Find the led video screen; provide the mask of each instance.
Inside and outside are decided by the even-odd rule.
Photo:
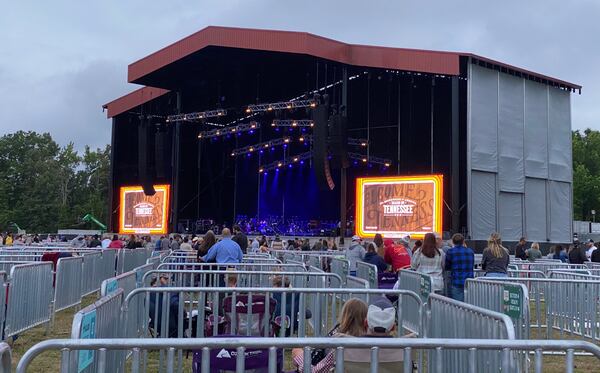
[[[401,237],[408,234],[413,238],[421,238],[427,233],[442,232],[442,219],[443,175],[425,175],[423,176],[409,176],[356,178],[356,209],[355,222],[357,235],[364,237],[373,237],[376,233],[380,233],[385,237]]]
[[[152,196],[145,195],[142,186],[128,186],[120,188],[120,210],[119,233],[124,234],[166,234],[168,230],[169,185],[154,185],[156,193]]]

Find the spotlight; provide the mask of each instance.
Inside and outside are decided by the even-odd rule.
[[[299,140],[301,142],[305,141],[304,140],[304,137],[300,137]]]
[[[304,160],[301,160],[300,163],[302,166],[304,164]]]
[[[248,108],[244,111],[247,113],[251,113],[252,110],[249,108]]]
[[[292,168],[292,164],[290,164],[289,163],[288,168]]]
[[[293,157],[293,162],[297,162],[298,160],[298,159],[296,156],[294,159]]]
[[[232,152],[231,155],[232,157],[235,156],[235,152]]]
[[[234,132],[236,132],[236,128],[235,127],[231,129],[232,134]]]
[[[264,145],[265,148],[268,148],[269,146],[268,142],[267,144]]]
[[[368,159],[364,158],[363,157],[362,162],[366,163],[368,161],[366,160]]]
[[[297,122],[295,121],[292,122],[292,127],[296,127],[297,126]]]
[[[252,148],[251,146],[248,150],[250,151],[248,152],[253,152],[254,150],[253,146]]]
[[[264,171],[263,167],[262,169],[261,167],[259,170],[259,173],[263,173]]]
[[[390,163],[385,163],[385,165],[384,163],[385,167],[390,167]]]
[[[252,129],[256,128],[256,124],[254,123],[252,123],[251,126]]]
[[[277,124],[273,123],[271,125],[272,127],[276,127],[274,126]]]
[[[367,145],[364,141],[363,143],[362,141],[361,146],[366,147]]]
[[[274,109],[272,107],[268,107],[267,110],[267,111],[271,111]]]
[[[280,161],[277,165],[278,165],[279,168],[280,166],[281,168],[282,164]]]
[[[285,138],[284,141],[284,143],[289,143],[290,139],[289,141],[289,138]]]

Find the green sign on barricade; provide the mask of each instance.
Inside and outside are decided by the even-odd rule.
[[[523,310],[523,305],[522,292],[520,286],[510,285],[504,285],[503,296],[503,310],[505,314],[514,319],[521,318]]]
[[[421,277],[420,275],[420,294],[421,298],[424,303],[428,301],[428,298],[432,288],[431,285],[431,279],[430,277],[426,275],[422,275]]]
[[[80,339],[94,339],[96,336],[96,309],[91,312],[86,314],[82,318],[81,324]],[[78,372],[81,372],[87,368],[93,362],[94,358],[94,350],[80,350],[78,354],[79,354],[78,365]]]

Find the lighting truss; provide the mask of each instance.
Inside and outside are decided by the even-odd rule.
[[[260,104],[248,105],[246,109],[246,113],[259,112],[290,109],[310,107],[313,108],[317,106],[317,100],[300,100],[288,101],[272,103]]]
[[[348,138],[348,145],[355,146],[367,147],[369,145],[369,141],[367,139],[355,138]]]
[[[277,170],[284,167],[293,167],[294,164],[302,164],[306,160],[310,159],[312,156],[312,152],[311,151],[303,153],[293,156],[291,156],[283,160],[276,161],[259,167],[259,173],[266,172],[272,170]]]
[[[249,154],[266,149],[277,146],[284,146],[294,141],[291,137],[286,137],[282,138],[279,138],[247,146],[239,148],[233,149],[230,156],[237,156]],[[303,143],[306,141],[311,141],[313,138],[309,135],[305,136],[301,136],[298,138],[298,142]]]
[[[388,159],[372,156],[363,155],[363,154],[349,152],[348,155],[351,159],[360,161],[364,163],[380,164],[386,167],[390,167],[392,161]]]
[[[275,119],[274,121],[273,119],[271,126],[274,127],[313,127],[315,123],[311,120],[302,120],[282,119]]]
[[[225,135],[245,132],[252,131],[256,129],[260,128],[260,124],[257,122],[252,121],[252,122],[247,123],[229,127],[222,128],[205,131],[200,132],[198,136],[199,139],[214,138]]]
[[[186,121],[191,121],[209,118],[218,117],[222,117],[227,115],[227,110],[223,109],[218,109],[216,110],[204,111],[200,112],[196,112],[184,114],[180,114],[172,115],[167,116],[166,121],[167,123],[171,122]]]

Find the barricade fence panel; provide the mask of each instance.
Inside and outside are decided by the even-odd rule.
[[[83,257],[73,257],[69,258],[60,258],[57,263],[55,282],[54,301],[54,312],[58,312],[81,303],[82,291],[82,272],[84,260]]]
[[[94,253],[89,253],[82,256],[83,260],[82,269],[82,287],[81,291],[83,296],[88,295],[100,289],[101,279],[98,278],[101,276],[101,267],[102,253],[98,252]]]
[[[276,278],[280,279],[282,284],[287,284],[294,288],[341,288],[341,278],[336,274],[321,272],[285,272],[226,270],[193,270],[188,271],[178,270],[153,270],[147,272],[143,277],[141,286],[151,286],[151,281],[158,278],[160,274],[163,278],[162,286],[195,287],[205,287],[218,286],[220,282],[227,286],[235,285],[239,287],[269,287],[273,286],[273,282]]]
[[[599,322],[600,306],[600,280],[580,279],[559,279],[555,278],[539,279],[511,278],[507,279],[493,279],[499,281],[517,282],[525,285],[528,289],[530,300],[535,311],[530,312],[530,327],[536,332],[536,336],[550,339],[556,335],[553,331],[558,331],[560,338],[565,336],[587,338],[597,341],[600,337],[600,326]]]
[[[98,287],[100,287],[102,282],[107,279],[114,277],[116,273],[117,258],[118,250],[107,249],[102,251],[101,264],[99,268],[97,280],[98,280]]]
[[[76,313],[73,318],[71,333],[71,338],[78,339],[115,338],[121,337],[121,313],[120,311],[123,298],[123,289],[119,288],[110,294],[101,298],[97,301]],[[99,365],[99,358],[98,353],[91,350],[86,351],[80,351],[76,354],[71,354],[70,365],[72,371],[80,373],[83,372],[94,372],[98,371]],[[124,356],[123,352],[117,351],[111,351],[106,354],[105,366],[108,372],[116,372],[122,369],[124,361]]]
[[[303,265],[295,264],[273,264],[269,263],[265,264],[259,263],[260,264],[248,263],[229,263],[225,264],[207,263],[161,263],[157,269],[160,270],[204,270],[214,268],[224,268],[229,269],[229,268],[242,270],[259,271],[288,271],[305,272],[307,268]]]
[[[375,289],[373,288],[378,288],[378,273],[377,266],[363,262],[359,261],[356,263],[357,267],[356,276],[365,280],[369,282],[369,287]]]
[[[342,279],[342,281],[345,286],[346,280],[346,278],[349,274],[349,261],[345,259],[334,257],[335,258],[331,258],[330,268],[330,272],[338,274]]]
[[[511,319],[506,315],[445,297],[431,292],[426,308],[426,338],[477,339],[515,339],[515,330]],[[500,372],[504,357],[501,353],[490,351],[481,351],[477,357],[477,372]],[[442,354],[443,365],[448,372],[458,372],[468,365],[470,355],[464,351],[446,350]],[[509,357],[510,369],[505,371],[516,371],[519,365],[517,356],[512,353]],[[431,363],[432,359],[431,353],[428,358]]]
[[[8,280],[6,272],[1,271],[0,274],[0,340],[4,340],[3,335],[4,329],[4,325],[6,314],[6,298],[8,287],[7,279]]]
[[[6,313],[6,320],[4,330],[4,337],[5,339],[21,332],[42,324],[47,323],[47,328],[51,320],[52,310],[52,303],[54,296],[52,266],[52,262],[39,262],[35,263],[21,264],[12,267],[10,274],[10,284],[8,294],[8,303]]]
[[[8,262],[4,261],[5,262],[0,262],[0,271],[7,272],[5,273],[10,273],[11,269],[16,265],[23,264],[27,264],[32,262],[22,261],[12,261]]]
[[[402,290],[348,289],[268,288],[209,288],[187,287],[153,287],[136,289],[126,297],[123,307],[126,323],[133,319],[150,319],[150,326],[160,336],[182,337],[186,336],[199,337],[222,334],[234,334],[267,336],[271,335],[290,336],[296,334],[303,336],[309,335],[320,336],[326,335],[336,324],[341,307],[349,295],[365,297],[368,301],[370,297],[382,295],[398,298],[397,318],[404,328],[421,335],[422,307],[417,310],[417,315],[404,315],[402,303],[411,298],[420,303],[419,297],[413,292]],[[130,315],[138,310],[131,306],[139,299],[145,299],[140,316]],[[302,310],[310,310],[303,314]]]
[[[532,352],[536,372],[543,372],[542,351],[559,351],[565,354],[564,362],[566,371],[571,373],[574,369],[574,351],[585,351],[600,362],[600,347],[585,341],[509,340],[463,339],[454,341],[445,339],[379,338],[243,338],[230,337],[225,338],[179,339],[92,339],[50,340],[38,343],[26,352],[18,364],[16,373],[25,373],[34,359],[39,358],[49,351],[61,351],[61,360],[70,362],[73,355],[78,355],[82,350],[93,351],[97,357],[98,373],[114,372],[108,367],[111,352],[120,351],[130,351],[132,355],[128,368],[133,372],[146,372],[144,355],[151,351],[159,351],[166,356],[168,372],[181,372],[181,367],[176,365],[176,351],[191,350],[200,358],[194,364],[194,372],[206,373],[218,370],[223,363],[220,359],[210,359],[218,355],[223,359],[227,359],[231,370],[244,371],[250,358],[238,358],[245,356],[247,351],[262,351],[264,362],[264,369],[273,372],[280,371],[278,351],[285,349],[302,348],[308,357],[313,349],[325,349],[333,351],[336,363],[335,370],[341,372],[351,368],[374,372],[383,369],[399,370],[402,365],[404,372],[412,372],[411,354],[415,351],[429,351],[430,358],[426,370],[431,373],[457,372],[444,364],[443,355],[449,351],[459,351],[467,354],[469,358],[459,371],[469,373],[482,372],[477,368],[483,363],[480,358],[485,352],[501,355],[499,368],[490,371],[511,372],[511,355],[523,351]],[[362,351],[368,350],[372,358],[358,364],[345,359],[346,353]],[[78,373],[77,368],[61,363],[64,368],[61,373]],[[382,353],[392,354],[393,358],[389,360],[384,360]],[[117,370],[126,370],[124,362]]]
[[[12,355],[10,346],[5,342],[1,342],[0,345],[0,371],[3,372],[12,372]]]

